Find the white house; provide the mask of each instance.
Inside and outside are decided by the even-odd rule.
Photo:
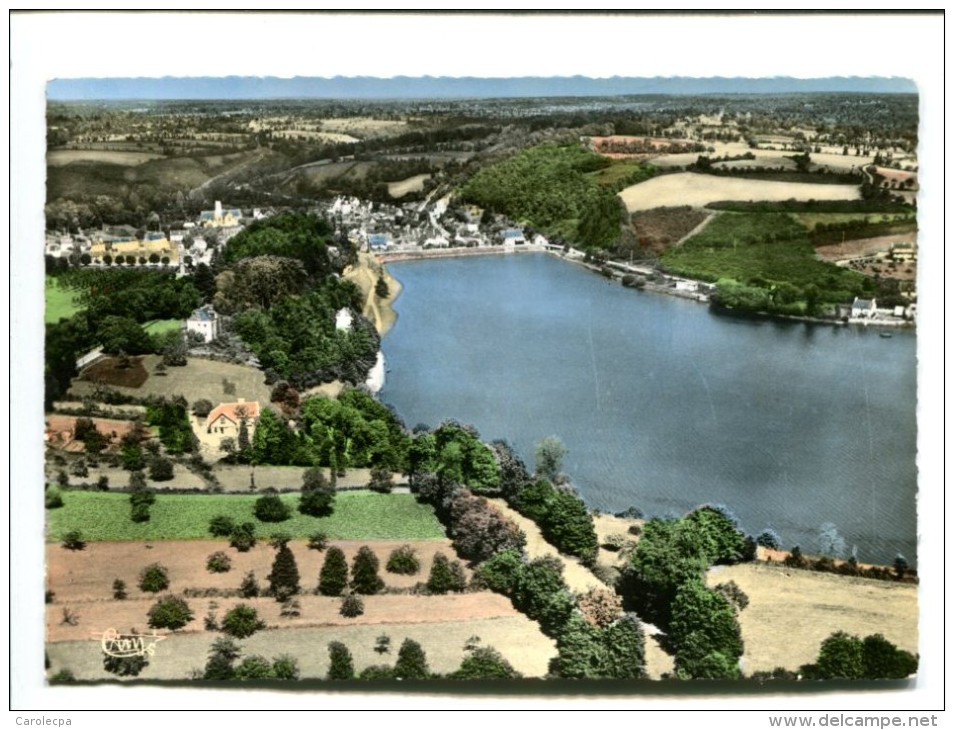
[[[210,342],[218,337],[220,332],[220,323],[218,315],[210,305],[206,305],[194,311],[186,323],[187,332],[194,332],[202,336],[205,342]]]
[[[349,330],[352,328],[353,320],[353,316],[351,312],[348,308],[342,308],[336,312],[336,330]]]
[[[876,300],[861,299],[856,297],[852,303],[851,316],[853,318],[869,318],[873,317],[876,311]]]
[[[521,245],[527,243],[522,230],[515,228],[508,228],[501,233],[504,245]]]
[[[205,422],[206,433],[222,438],[238,438],[241,424],[244,420],[250,440],[253,436],[255,424],[260,416],[260,407],[257,401],[247,402],[241,398],[237,402],[220,404],[211,410]]]

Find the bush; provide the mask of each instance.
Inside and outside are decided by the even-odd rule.
[[[239,604],[226,613],[221,623],[222,631],[237,639],[242,639],[252,635],[259,630],[265,628],[265,623],[259,619],[256,609],[244,604]]]
[[[116,600],[125,600],[127,597],[126,582],[118,578],[112,583],[113,597]]]
[[[508,596],[512,594],[523,568],[524,563],[520,553],[514,550],[506,550],[495,555],[478,566],[475,573],[475,582],[494,591]]]
[[[149,467],[149,477],[154,481],[168,481],[174,478],[174,470],[173,463],[169,459],[162,457],[156,457],[151,460]]]
[[[62,493],[60,489],[54,486],[48,486],[45,491],[45,507],[48,509],[54,509],[62,507],[63,505]]]
[[[321,469],[316,467],[306,471],[303,476],[303,482],[302,493],[298,508],[300,513],[317,517],[329,516],[332,512],[335,495],[334,486],[327,481]]]
[[[216,551],[208,556],[206,566],[208,571],[214,573],[221,573],[228,572],[231,567],[231,561],[227,554],[221,551]]]
[[[339,612],[343,616],[351,618],[364,614],[364,604],[362,599],[357,595],[353,593],[349,593],[343,597]]]
[[[769,528],[764,530],[757,536],[756,541],[757,545],[775,550],[779,550],[781,547],[781,538],[775,530]]]
[[[300,670],[296,659],[288,654],[283,654],[273,659],[272,666],[272,675],[275,679],[282,680],[298,680],[300,676]]]
[[[370,479],[368,484],[368,488],[374,491],[382,493],[391,493],[393,486],[393,476],[391,471],[387,469],[374,467],[370,471]]]
[[[103,651],[103,666],[106,671],[121,677],[133,676],[137,676],[149,665],[149,661],[144,654],[135,654],[128,656],[116,656]],[[134,629],[131,629],[129,634],[134,636],[139,633]]]
[[[166,589],[169,585],[168,571],[165,567],[158,563],[154,563],[145,567],[141,572],[139,576],[139,587],[141,591],[155,593]]]
[[[133,503],[131,506],[131,520],[136,523],[142,523],[150,520],[150,509],[148,504],[142,503]]]
[[[404,575],[415,575],[420,569],[420,562],[416,555],[416,551],[409,545],[404,545],[391,552],[386,565],[386,570],[392,573]]]
[[[219,515],[212,518],[209,523],[209,530],[210,534],[216,537],[226,537],[231,535],[235,529],[236,525],[233,519],[226,515]]]
[[[371,681],[380,680],[390,680],[395,679],[393,668],[387,665],[370,665],[360,672],[358,679]]]
[[[259,655],[253,655],[245,657],[235,669],[235,678],[239,680],[257,680],[268,679],[272,677],[272,667],[270,662],[265,658]]]
[[[323,532],[315,532],[310,535],[308,540],[307,547],[309,549],[316,550],[320,552],[325,550],[328,547],[329,541],[327,534]]]
[[[522,677],[499,652],[492,647],[477,647],[462,662],[458,670],[447,676],[452,679],[468,680],[473,679],[514,679]]]
[[[73,672],[68,669],[62,669],[50,678],[50,684],[52,685],[67,684],[76,682],[76,678]]]
[[[244,577],[239,589],[240,595],[245,598],[250,598],[260,596],[260,587],[253,571],[249,571]]]
[[[149,626],[153,628],[167,628],[173,630],[181,628],[193,620],[193,612],[185,600],[177,596],[166,596],[157,601],[148,612]]]
[[[578,598],[578,606],[583,617],[589,624],[598,628],[605,628],[621,617],[623,612],[621,599],[615,592],[598,588],[592,588]]]
[[[70,550],[83,550],[87,544],[83,539],[82,532],[78,530],[70,530],[64,534],[62,541],[63,547]]]
[[[443,553],[437,553],[434,557],[430,572],[429,578],[426,585],[429,592],[439,594],[443,594],[451,591],[458,592],[463,591],[466,587],[466,578],[459,560],[451,562]]]
[[[233,527],[230,537],[230,546],[235,548],[240,552],[248,552],[256,543],[254,523],[248,522]]]
[[[260,520],[264,522],[280,522],[289,519],[291,512],[288,506],[276,495],[264,495],[257,500],[255,504],[254,511],[255,516]]]
[[[341,595],[348,583],[348,566],[343,552],[340,548],[333,546],[327,550],[323,565],[320,571],[318,591],[321,595],[332,596]]]

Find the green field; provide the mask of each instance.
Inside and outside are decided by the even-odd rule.
[[[53,277],[47,276],[45,282],[45,323],[56,323],[62,318],[68,318],[80,310],[73,302],[75,294],[73,290],[61,287],[57,279]]]
[[[143,327],[148,334],[153,335],[162,334],[171,331],[178,331],[182,326],[182,320],[176,319],[165,319],[161,320],[154,320],[143,325]]]
[[[841,224],[856,221],[863,221],[867,220],[871,223],[894,222],[909,222],[914,223],[916,219],[914,211],[901,213],[795,213],[791,216],[808,230],[812,231],[820,224]]]
[[[136,524],[130,518],[129,495],[124,493],[65,491],[63,495],[64,507],[48,511],[48,541],[59,541],[67,531],[79,529],[87,541],[127,541],[211,539],[208,529],[209,520],[216,515],[228,515],[238,523],[251,522],[256,525],[256,535],[263,539],[277,530],[288,533],[294,538],[304,538],[321,530],[331,538],[352,540],[371,539],[416,540],[445,538],[443,529],[429,506],[421,505],[409,494],[381,494],[365,491],[340,493],[336,496],[334,513],[329,517],[317,518],[300,514],[297,510],[298,494],[281,495],[282,500],[292,507],[292,518],[280,523],[263,523],[253,516],[254,503],[261,495],[158,494],[150,510],[150,521]]]

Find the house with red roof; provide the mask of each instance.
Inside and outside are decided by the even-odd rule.
[[[238,437],[241,424],[244,420],[250,439],[254,432],[254,427],[260,415],[260,406],[258,401],[247,402],[243,398],[239,398],[237,402],[231,403],[222,403],[211,410],[206,419],[205,424],[206,433],[217,437],[221,439]]]

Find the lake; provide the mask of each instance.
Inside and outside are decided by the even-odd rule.
[[[432,426],[451,418],[477,426],[484,440],[507,439],[532,469],[534,444],[543,437],[556,434],[569,449],[563,465],[589,508],[615,512],[634,505],[648,516],[680,515],[702,503],[728,505],[748,534],[775,528],[785,548],[820,549],[822,525],[830,522],[861,562],[891,562],[899,551],[916,564],[916,338],[913,330],[893,330],[891,339],[878,336],[880,330],[733,317],[713,312],[704,304],[626,288],[545,253],[392,263],[388,268],[405,287],[395,305],[400,317],[382,342],[389,370],[380,398],[394,407],[410,428],[420,423]]]

